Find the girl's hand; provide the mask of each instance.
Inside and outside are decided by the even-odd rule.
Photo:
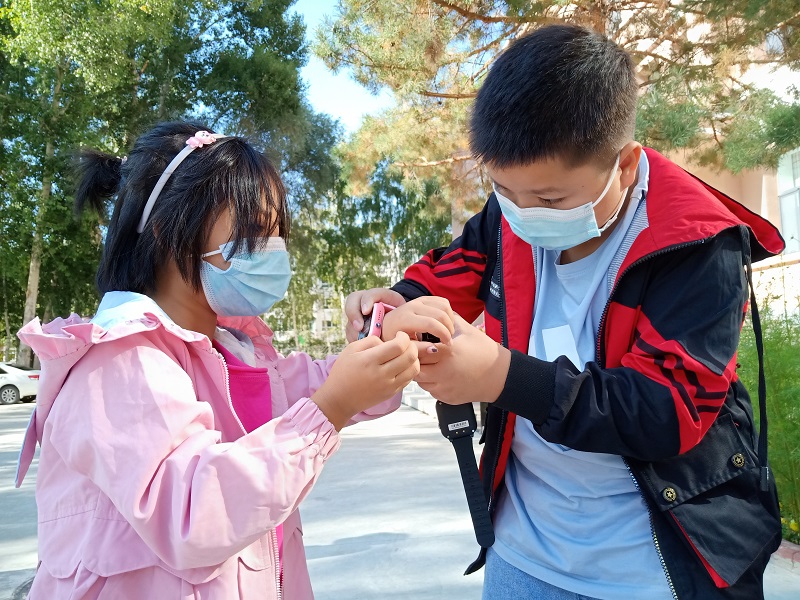
[[[454,322],[454,313],[450,306],[449,301],[444,298],[431,296],[424,296],[408,302],[389,312],[384,316],[381,332],[382,339],[393,339],[400,330],[413,337],[426,333],[439,337],[441,344],[450,345],[455,329]]]
[[[384,342],[373,335],[349,344],[336,360],[327,379],[311,398],[338,431],[356,414],[381,403],[400,391],[418,375],[420,368],[416,346],[405,333],[399,332],[392,341]]]
[[[405,299],[398,293],[392,290],[384,288],[375,288],[368,290],[363,290],[354,292],[348,295],[345,302],[345,313],[347,318],[346,335],[348,342],[354,342],[358,337],[358,335],[364,324],[364,315],[369,315],[372,311],[373,305],[378,302],[383,302],[392,306],[398,307],[405,303]]]

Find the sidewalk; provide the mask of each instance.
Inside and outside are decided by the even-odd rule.
[[[439,432],[437,424],[431,416],[404,406],[397,413],[376,421],[357,425],[344,431],[342,448],[327,466],[315,488],[302,507],[309,566],[317,600],[367,600],[411,598],[422,600],[480,600],[483,571],[466,577],[461,574],[477,552],[453,450]],[[766,600],[800,600],[800,554],[792,558],[792,553],[799,549],[786,546],[774,556],[767,570],[765,589]],[[426,410],[433,408],[432,400],[416,390],[408,389],[404,401]]]
[[[342,449],[332,458],[302,508],[307,556],[317,600],[480,600],[483,572],[464,577],[462,572],[478,553],[452,447],[441,435],[433,417],[405,406],[391,416],[345,429]],[[20,405],[6,408],[0,440],[0,523],[0,600],[9,600],[12,590],[32,576],[36,560],[36,521],[33,494],[36,463],[20,491],[12,488],[17,449],[32,406]],[[800,548],[785,546],[774,556],[768,568],[765,586],[767,600],[800,600]],[[429,411],[434,406],[430,398],[409,389],[405,399]]]

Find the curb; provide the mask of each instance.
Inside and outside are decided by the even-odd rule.
[[[429,393],[422,389],[414,381],[403,390],[401,403],[430,416],[437,419],[436,406],[436,401]],[[480,409],[477,404],[474,407],[477,422],[481,427]]]
[[[773,556],[777,556],[792,563],[792,568],[800,567],[800,545],[795,544],[786,540],[782,540],[782,543],[773,555]]]

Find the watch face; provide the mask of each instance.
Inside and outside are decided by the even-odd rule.
[[[371,327],[372,318],[370,314],[370,316],[364,316],[364,324],[361,330],[358,335],[358,339],[362,339],[368,335],[370,331]]]

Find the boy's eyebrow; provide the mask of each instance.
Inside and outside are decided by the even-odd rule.
[[[551,194],[560,194],[563,190],[559,188],[550,186],[552,187],[548,187],[536,189],[528,189],[520,193],[531,194],[539,196]],[[492,180],[495,185],[499,187],[504,189],[509,190],[506,186],[494,180]]]

